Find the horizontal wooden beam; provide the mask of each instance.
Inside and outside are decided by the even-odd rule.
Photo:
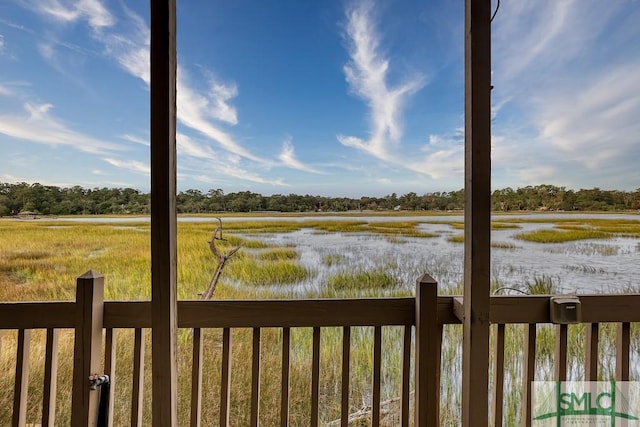
[[[0,303],[0,329],[26,329],[49,328],[75,328],[75,302],[10,302],[8,303]]]
[[[414,298],[397,298],[330,300],[292,300],[178,301],[178,326],[182,328],[206,327],[292,327],[413,325],[415,321]],[[12,329],[74,328],[74,302],[0,302],[0,329]],[[640,294],[580,294],[582,323],[613,322],[640,322]],[[527,296],[491,296],[491,323],[550,323],[549,295]],[[104,303],[104,328],[151,328],[151,301],[111,301]],[[438,321],[442,324],[462,324],[463,296],[439,296],[437,306]]]
[[[178,328],[212,328],[303,327],[413,325],[415,321],[415,298],[386,298],[382,299],[263,300],[205,301],[178,301]],[[111,328],[151,327],[151,307],[149,302],[105,302],[104,327]]]

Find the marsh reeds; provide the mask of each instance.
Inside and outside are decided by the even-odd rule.
[[[295,291],[297,285],[319,272],[301,262],[300,251],[288,244],[271,244],[264,237],[310,229],[320,233],[350,233],[379,236],[387,242],[400,243],[412,239],[428,239],[437,235],[422,231],[420,221],[370,222],[355,220],[326,221],[319,218],[307,221],[225,221],[225,239],[219,241],[221,252],[243,244],[226,268],[213,299],[256,299],[312,297],[328,298],[412,295],[414,278],[425,271],[453,281],[462,274],[460,263],[435,253],[422,263],[402,258],[371,260],[356,268],[350,261],[354,254],[324,250],[316,268],[327,268],[325,287]],[[90,268],[103,273],[106,279],[105,296],[106,300],[144,300],[150,297],[149,225],[141,222],[120,223],[26,222],[0,220],[0,301],[74,300],[75,278]],[[207,245],[214,223],[180,223],[178,226],[178,299],[198,299],[215,270],[215,261]],[[291,329],[290,426],[308,426],[311,391],[312,328]],[[320,343],[321,374],[319,387],[320,421],[325,424],[339,419],[343,328],[323,328]],[[462,339],[461,325],[443,326],[441,397],[441,425],[460,425]],[[263,370],[261,376],[260,425],[279,425],[282,329],[263,329],[261,351]],[[537,242],[564,242],[578,238],[639,237],[640,227],[637,221],[578,220],[557,222],[557,229],[521,233],[519,239]],[[373,328],[360,327],[351,329],[349,410],[354,413],[365,410],[371,401]],[[232,350],[231,425],[247,425],[250,401],[252,330],[232,330]],[[505,326],[504,425],[519,425],[521,411],[524,325]],[[202,329],[203,365],[202,425],[215,425],[220,415],[220,389],[223,330]],[[118,330],[114,425],[130,425],[134,330]],[[383,329],[382,399],[391,401],[399,395],[403,331],[395,326]],[[6,425],[11,418],[16,344],[15,331],[4,331],[0,343],[0,425]],[[73,338],[71,331],[61,331],[59,342],[59,356],[56,425],[69,425]],[[189,424],[193,331],[181,329],[178,336],[179,404],[180,426]],[[29,422],[39,422],[43,379],[44,331],[34,332],[30,355]],[[550,325],[537,325],[536,379],[553,378],[555,329]],[[568,328],[567,369],[569,379],[584,379],[584,325],[572,325]],[[600,330],[600,378],[612,378],[614,366],[615,325],[602,324]],[[555,293],[558,285],[556,277],[541,272],[520,280],[519,289],[527,293]],[[143,418],[149,420],[151,383],[150,332],[146,331]],[[632,325],[632,380],[640,380],[640,327]],[[591,242],[581,250],[600,255],[616,255],[610,245]],[[566,271],[597,272],[596,267],[586,264],[562,266]],[[494,225],[494,229],[509,229],[524,221],[516,219]],[[516,249],[510,241],[494,245],[502,249]],[[528,274],[521,266],[510,266],[515,274]],[[451,294],[461,294],[461,287],[441,290]],[[385,425],[396,425],[391,409]],[[463,236],[453,236],[453,241],[463,241]],[[453,228],[460,229],[460,223],[450,223]],[[497,280],[492,288],[502,286]]]

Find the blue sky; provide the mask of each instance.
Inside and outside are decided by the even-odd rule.
[[[457,190],[463,185],[463,6],[463,0],[414,1],[178,0],[178,189],[253,191],[267,195],[292,193],[352,197]],[[1,0],[0,9],[0,182],[34,182],[62,186],[149,188],[149,42],[148,1],[131,0]],[[493,116],[492,157],[494,189],[548,183],[576,189],[596,187],[629,190],[640,187],[640,0],[503,0],[493,24]]]

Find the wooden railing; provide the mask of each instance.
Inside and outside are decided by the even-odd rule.
[[[248,420],[251,426],[260,425],[261,349],[265,327],[280,329],[280,374],[279,419],[282,426],[290,425],[291,332],[297,328],[312,328],[309,411],[308,418],[312,427],[320,424],[321,339],[326,328],[342,328],[340,419],[331,425],[348,426],[350,413],[351,337],[354,328],[373,327],[371,399],[366,416],[374,427],[381,424],[381,359],[390,348],[382,348],[382,330],[387,327],[402,328],[401,349],[401,377],[399,391],[399,425],[433,426],[439,424],[440,390],[441,351],[444,326],[463,323],[463,297],[437,295],[437,284],[427,274],[417,281],[416,298],[389,298],[334,300],[183,301],[178,302],[178,328],[191,330],[191,350],[190,425],[199,426],[202,422],[203,340],[205,329],[220,329],[219,423],[223,426],[229,425],[231,415],[232,341],[235,329],[251,329],[251,395]],[[2,330],[16,330],[15,385],[13,395],[12,425],[20,427],[32,422],[50,426],[55,423],[58,368],[58,340],[62,329],[74,330],[71,424],[75,426],[91,425],[96,420],[99,392],[90,389],[89,374],[107,374],[111,379],[111,392],[120,385],[116,372],[116,338],[120,329],[134,330],[130,406],[130,425],[142,425],[144,409],[145,334],[151,326],[151,302],[102,302],[103,277],[90,272],[78,278],[76,302],[0,303],[0,345]],[[531,422],[531,383],[536,377],[537,335],[541,324],[551,324],[549,296],[493,296],[491,300],[490,322],[494,325],[491,357],[476,363],[493,364],[491,392],[493,409],[490,424],[503,426],[505,370],[505,330],[523,324],[521,422],[527,427]],[[584,380],[598,380],[600,323],[615,323],[617,330],[615,349],[615,380],[630,380],[631,323],[640,321],[640,294],[622,295],[580,295],[584,333]],[[27,402],[33,406],[34,396],[28,397],[31,333],[35,329],[46,329],[46,339],[40,419],[27,419]],[[567,352],[572,344],[567,339],[571,325],[555,324],[554,380],[567,380]],[[111,398],[108,412],[112,423],[114,406],[128,404]],[[410,403],[412,391],[416,393],[412,412]]]
[[[631,326],[633,322],[640,322],[640,294],[593,294],[578,296],[581,306],[581,319],[577,325],[561,324],[553,325],[550,310],[551,295],[512,296],[492,296],[490,306],[490,322],[493,326],[493,344],[490,359],[476,361],[487,366],[492,362],[493,380],[491,385],[492,393],[492,407],[491,424],[497,427],[503,425],[504,390],[505,380],[505,329],[508,324],[514,327],[522,327],[524,346],[521,351],[522,363],[522,378],[521,425],[530,426],[532,421],[531,390],[532,382],[541,378],[536,378],[536,357],[540,352],[537,348],[537,335],[541,325],[553,326],[555,330],[553,358],[553,377],[548,380],[565,381],[570,379],[567,372],[568,351],[582,344],[578,342],[568,342],[568,328],[578,328],[583,329],[584,348],[580,351],[584,353],[583,374],[573,380],[599,381],[598,362],[612,356],[599,353],[600,330],[603,324],[614,323],[616,330],[616,334],[613,357],[615,358],[615,377],[606,380],[630,381],[630,356],[633,350],[631,346]],[[458,296],[438,298],[438,314],[439,324],[458,324],[463,322],[463,298]],[[511,389],[511,393],[518,391]]]
[[[220,392],[220,426],[228,425],[230,415],[231,343],[232,329],[251,328],[252,334],[250,426],[259,426],[261,332],[265,328],[280,328],[282,332],[280,418],[280,424],[285,427],[289,422],[290,337],[292,328],[312,328],[310,425],[319,426],[320,342],[324,327],[342,327],[342,372],[340,425],[347,426],[349,421],[350,337],[352,328],[365,326],[374,328],[372,387],[369,418],[374,426],[379,425],[381,417],[381,383],[382,329],[389,326],[403,328],[401,389],[397,391],[401,401],[400,424],[407,427],[410,423],[410,392],[415,391],[414,425],[426,426],[437,424],[438,399],[437,382],[439,343],[437,339],[437,284],[426,274],[417,282],[415,298],[399,298],[323,300],[188,301],[179,301],[178,306],[178,327],[191,329],[193,337],[191,403],[191,426],[200,426],[202,399],[203,351],[203,330],[209,328],[222,329],[222,358]],[[151,302],[102,302],[102,277],[90,272],[78,279],[76,302],[0,303],[0,329],[18,329],[15,383],[12,425],[19,426],[38,421],[45,425],[54,425],[56,401],[57,339],[60,329],[75,329],[73,397],[71,423],[75,426],[94,425],[97,414],[99,391],[90,390],[89,375],[106,374],[110,376],[112,394],[118,383],[116,372],[116,337],[118,329],[134,329],[133,364],[130,422],[132,426],[143,425],[143,406],[145,333],[151,326]],[[32,329],[47,329],[47,335],[42,420],[27,420],[27,385],[29,381],[29,366],[28,359],[30,335]],[[125,404],[111,399],[108,411],[112,416],[114,405]],[[100,359],[104,334],[104,362]]]

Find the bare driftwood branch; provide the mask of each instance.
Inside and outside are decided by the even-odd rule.
[[[355,412],[348,415],[348,425],[356,422],[368,420],[371,418],[372,410],[371,406],[366,406],[361,409]],[[380,413],[382,417],[384,417],[391,413],[394,410],[390,407],[394,404],[400,402],[400,397],[395,397],[380,403]],[[328,427],[341,426],[341,420],[337,419],[330,422],[325,425]]]
[[[222,235],[222,222],[220,218],[215,218],[218,220],[219,224],[214,231],[209,242],[209,248],[216,258],[218,264],[215,272],[206,291],[201,294],[201,300],[209,300],[215,291],[223,269],[226,263],[242,246],[242,244],[238,245],[226,254],[220,252],[216,246],[216,240],[225,240]]]

